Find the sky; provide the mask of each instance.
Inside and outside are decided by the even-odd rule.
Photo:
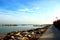
[[[54,22],[52,21],[55,21],[57,16],[58,20],[60,17],[60,0],[0,0],[0,24],[50,24]]]

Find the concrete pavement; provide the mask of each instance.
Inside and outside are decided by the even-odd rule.
[[[52,26],[49,27],[45,33],[41,36],[39,40],[60,40],[60,30],[59,30],[52,25]]]

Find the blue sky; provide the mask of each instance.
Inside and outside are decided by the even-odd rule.
[[[46,24],[44,23],[48,24],[49,22],[49,24],[53,22],[53,21],[57,19],[56,18],[57,16],[59,20],[60,16],[60,1],[58,0],[0,0],[0,24],[26,24],[24,23],[29,24]]]

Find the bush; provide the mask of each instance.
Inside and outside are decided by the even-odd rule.
[[[58,21],[54,21],[53,24],[54,26],[60,30],[60,20],[56,20]]]

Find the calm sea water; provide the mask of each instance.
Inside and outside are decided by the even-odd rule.
[[[20,26],[0,26],[0,34],[4,34],[14,31],[20,31],[27,30],[35,28],[39,28],[38,27],[34,27],[31,25],[26,26],[22,26],[18,25]]]

